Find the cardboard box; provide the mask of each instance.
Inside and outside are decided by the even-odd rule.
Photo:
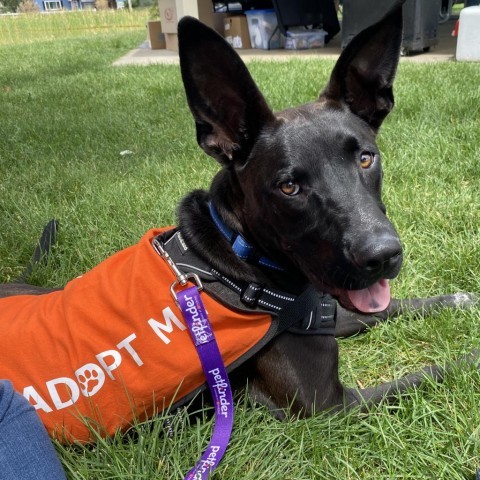
[[[223,34],[223,20],[226,15],[225,13],[215,13],[213,9],[213,4],[211,0],[197,0],[198,17],[197,18],[204,23],[215,30],[221,35]],[[190,13],[185,13],[186,15]]]
[[[158,21],[148,21],[147,24],[148,35],[151,49],[166,49],[166,44],[165,37],[162,31],[161,22],[157,20]]]
[[[177,13],[176,0],[158,0],[159,7],[163,33],[177,33],[177,26],[178,22]]]
[[[178,35],[175,33],[165,33],[166,49],[169,50],[178,52]]]
[[[244,15],[239,15],[235,16],[226,16],[224,19],[224,37],[234,48],[241,49],[251,49],[251,44],[247,20]]]
[[[211,0],[158,0],[158,4],[160,13],[160,18],[162,22],[162,28],[164,33],[176,34],[178,22],[182,17],[188,15],[197,18],[204,23],[217,31],[218,33],[223,34],[223,18],[226,14],[216,14],[213,10],[213,4]]]

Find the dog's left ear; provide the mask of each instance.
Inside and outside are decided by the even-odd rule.
[[[342,102],[348,105],[351,111],[363,119],[377,132],[382,122],[394,106],[393,83],[400,55],[402,36],[402,1],[397,1],[394,9],[377,23],[358,34],[347,46],[338,60],[333,70],[328,84],[320,96],[319,101],[326,101]]]
[[[243,62],[238,55],[223,38],[211,29],[192,17],[183,17],[178,25],[179,49],[181,71],[188,102],[196,123],[197,141],[204,151],[225,165],[235,161],[245,161],[261,129],[275,118]]]

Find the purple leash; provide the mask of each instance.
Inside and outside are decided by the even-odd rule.
[[[183,274],[178,268],[158,240],[154,238],[153,245],[158,254],[167,262],[177,278],[170,288],[171,293],[175,301],[181,310],[195,346],[214,402],[215,414],[214,428],[210,442],[200,459],[185,477],[185,480],[207,480],[226,452],[232,431],[234,412],[232,391],[223,360],[199,292],[203,289],[201,281],[195,273]],[[196,285],[187,287],[189,280],[193,281]],[[177,286],[186,287],[180,291],[176,291]]]
[[[193,286],[181,291],[177,295],[178,302],[188,327],[194,343],[213,398],[215,410],[215,422],[212,437],[207,448],[193,469],[185,476],[185,480],[208,479],[213,470],[218,464],[226,451],[232,431],[234,413],[232,391],[224,364],[207,315],[197,287]]]

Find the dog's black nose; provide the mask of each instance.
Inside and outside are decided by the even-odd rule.
[[[353,259],[357,267],[369,275],[374,276],[378,276],[384,278],[394,278],[399,272],[402,261],[402,248],[398,237],[390,235],[386,235],[381,237],[377,237],[374,241],[367,242],[353,252]]]

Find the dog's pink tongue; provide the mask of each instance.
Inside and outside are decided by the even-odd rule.
[[[390,289],[388,280],[383,279],[369,287],[361,290],[352,290],[347,292],[351,303],[360,311],[366,313],[379,312],[385,310],[388,306],[390,302]]]

